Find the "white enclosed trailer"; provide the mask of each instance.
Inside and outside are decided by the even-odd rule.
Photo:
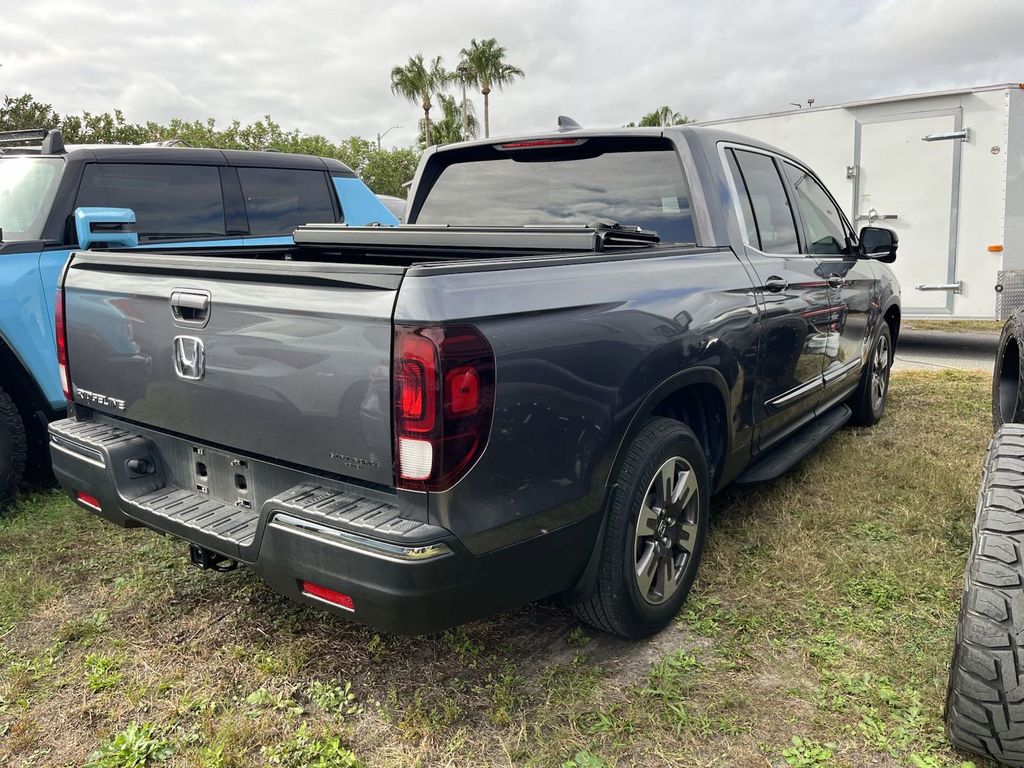
[[[1008,84],[885,98],[702,123],[759,139],[794,153],[818,172],[856,228],[869,224],[895,229],[900,239],[897,261],[892,265],[902,285],[904,314],[930,317],[1003,318],[1015,308],[1024,306],[1024,84]]]

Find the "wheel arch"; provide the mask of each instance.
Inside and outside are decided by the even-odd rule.
[[[44,412],[49,418],[57,415],[46,399],[38,384],[29,372],[27,367],[1,331],[0,334],[0,387],[6,391],[24,413],[29,414],[36,411]]]
[[[610,486],[625,457],[630,444],[650,417],[664,416],[678,420],[691,428],[704,446],[712,476],[712,488],[716,487],[725,465],[725,461],[732,451],[734,435],[728,415],[729,389],[724,376],[716,369],[703,365],[677,373],[649,392],[634,412],[619,442],[606,484]]]
[[[889,325],[892,339],[894,349],[898,339],[901,321],[901,308],[897,299],[893,296],[882,314],[883,320]]]

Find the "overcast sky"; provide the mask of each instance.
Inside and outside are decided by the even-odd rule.
[[[450,68],[471,38],[496,37],[508,50],[508,60],[524,69],[527,79],[491,96],[492,135],[553,128],[557,114],[568,114],[585,126],[620,126],[663,104],[702,120],[789,109],[789,103],[814,98],[816,105],[961,86],[1024,81],[1024,0],[945,0],[939,1],[789,0],[743,3],[730,0],[657,2],[539,0],[452,2],[445,0],[351,0],[230,3],[146,0],[109,4],[36,0],[8,10],[0,27],[0,89],[10,96],[30,92],[62,113],[122,109],[131,121],[165,121],[173,117],[252,121],[268,113],[285,127],[320,133],[336,140],[355,134],[371,138],[395,124],[384,145],[408,145],[414,142],[418,108],[390,92],[389,70],[412,54],[441,55]],[[473,100],[482,119],[480,95]]]

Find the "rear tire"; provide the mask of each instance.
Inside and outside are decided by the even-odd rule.
[[[615,478],[616,490],[610,507],[596,583],[590,595],[572,608],[579,618],[598,629],[628,638],[643,638],[658,632],[670,623],[685,600],[695,578],[707,534],[709,515],[710,483],[707,461],[701,444],[688,426],[669,418],[656,418],[647,423],[633,441]]]
[[[1004,325],[1000,336],[994,368],[992,398],[992,407],[993,429],[997,430],[1005,423],[1024,423],[1024,400],[1021,396],[1021,382],[1024,376],[1020,351],[1024,346],[1024,310],[1016,310]]]
[[[0,518],[9,511],[23,479],[27,457],[27,441],[23,422],[17,406],[4,390],[0,388]]]
[[[894,355],[891,330],[888,323],[883,320],[875,337],[857,389],[848,402],[853,412],[851,422],[856,425],[869,426],[876,424],[884,413],[887,400],[891,367]]]
[[[1024,553],[1024,425],[1008,424],[1001,427],[989,445],[983,469],[971,547],[968,557],[947,693],[945,717],[950,740],[954,745],[992,758],[1008,766],[1024,766]]]

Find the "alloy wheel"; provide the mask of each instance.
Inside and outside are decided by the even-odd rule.
[[[871,373],[871,397],[872,409],[877,412],[881,407],[884,400],[888,384],[890,359],[889,342],[885,335],[881,335],[876,345]]]
[[[692,561],[698,530],[700,496],[696,472],[684,458],[676,456],[663,463],[649,483],[641,504],[634,537],[634,574],[638,591],[647,603],[657,605],[665,602],[676,592]]]

